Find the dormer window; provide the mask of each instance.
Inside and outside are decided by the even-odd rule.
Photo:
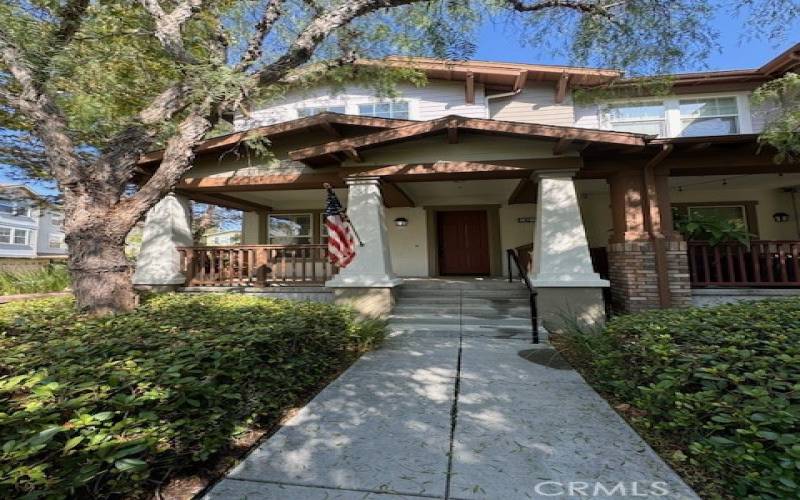
[[[382,118],[405,119],[409,119],[409,105],[407,101],[389,101],[385,102],[379,102],[360,104],[358,106],[358,114],[364,116],[370,116]]]
[[[738,117],[738,107],[735,97],[714,97],[716,98],[692,99],[683,99],[679,101],[679,105],[681,120],[681,136],[706,136],[736,134],[739,132]]]
[[[666,121],[665,117],[666,109],[662,101],[643,101],[639,102],[620,103],[608,105],[605,111],[605,119],[612,129],[616,131],[637,133],[661,136],[666,136]]]

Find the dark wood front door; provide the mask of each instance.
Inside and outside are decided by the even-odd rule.
[[[482,210],[472,210],[470,211],[445,211],[437,213],[438,249],[439,275],[490,275],[489,245],[487,213]]]

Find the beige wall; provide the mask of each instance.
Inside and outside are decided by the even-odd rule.
[[[419,206],[412,208],[391,208],[386,210],[387,226],[393,270],[397,275],[407,277],[423,277],[429,275],[428,264],[427,219],[425,210]],[[404,227],[396,227],[394,220],[400,217],[404,217],[410,222]]]
[[[539,123],[544,124],[566,126],[574,126],[574,116],[573,105],[569,96],[561,103],[555,103],[555,84],[538,82],[529,84],[518,94],[513,96],[490,101],[490,115],[492,119],[510,121]]]

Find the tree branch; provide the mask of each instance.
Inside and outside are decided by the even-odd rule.
[[[588,3],[577,0],[554,0],[538,1],[532,4],[526,4],[521,0],[506,0],[511,7],[518,12],[535,12],[549,9],[560,8],[574,10],[584,14],[599,16],[610,19],[614,16],[604,7],[596,3]]]
[[[182,29],[184,25],[201,7],[203,0],[185,0],[178,4],[173,11],[168,14],[162,8],[158,0],[140,0],[143,6],[155,21],[156,27],[155,35],[167,52],[179,62],[192,63],[193,59],[185,48],[182,37]]]
[[[346,2],[321,15],[310,22],[294,40],[285,54],[258,72],[259,83],[268,84],[280,81],[288,72],[309,61],[318,45],[332,32],[358,18],[383,8],[390,8],[415,3],[421,0],[357,0]]]
[[[50,97],[42,89],[34,77],[34,73],[20,51],[8,38],[5,32],[0,31],[0,58],[21,88],[19,95],[13,96],[21,111],[31,118],[34,124],[35,132],[44,145],[48,162],[54,176],[65,189],[77,189],[80,181],[83,164],[76,152],[75,145],[67,133],[66,120]]]
[[[53,43],[50,44],[50,48],[62,47],[68,44],[80,28],[82,24],[82,18],[90,3],[90,0],[70,0],[59,10],[59,15],[61,22],[53,35]]]
[[[274,25],[281,16],[285,0],[270,0],[261,18],[255,27],[255,31],[249,43],[248,48],[243,55],[239,63],[236,67],[236,71],[245,71],[251,67],[261,56],[263,52],[262,46],[265,38],[269,33]]]

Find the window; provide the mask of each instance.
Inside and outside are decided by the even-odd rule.
[[[305,107],[297,110],[299,118],[308,117],[325,112],[331,112],[345,114],[345,105],[331,105],[329,106],[317,106]]]
[[[269,244],[285,245],[298,244],[312,244],[312,218],[311,214],[270,214],[268,220],[268,240]]]
[[[31,217],[32,215],[33,208],[22,203],[8,200],[0,200],[0,214],[4,214],[14,216],[18,216]]]
[[[369,116],[384,118],[405,119],[409,119],[409,106],[407,101],[391,101],[387,102],[380,102],[361,104],[358,106],[358,115]]]
[[[0,200],[0,213],[5,214],[14,215],[16,210],[13,202],[6,200]]]
[[[745,230],[749,227],[747,221],[747,212],[745,206],[741,205],[721,205],[717,206],[687,206],[688,215],[704,218],[713,219],[723,219],[735,224]]]
[[[65,238],[64,234],[50,234],[48,242],[48,247],[51,249],[66,249]]]
[[[738,117],[738,107],[735,97],[721,97],[717,98],[679,100],[679,105],[681,120],[681,136],[698,136],[735,134],[739,132]]]
[[[4,227],[0,227],[0,244],[28,245],[30,240],[30,231],[26,229]]]
[[[666,135],[665,105],[659,101],[648,101],[646,102],[637,102],[613,104],[608,106],[605,110],[605,120],[614,131],[639,133],[662,136]]]

